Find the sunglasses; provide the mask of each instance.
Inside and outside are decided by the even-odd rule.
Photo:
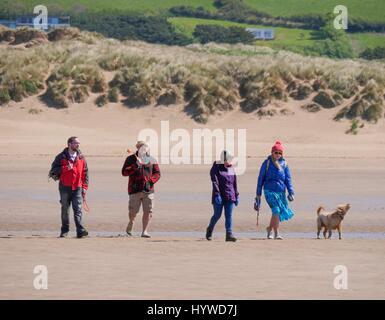
[[[275,151],[274,154],[277,154],[282,155],[282,152],[279,152]]]

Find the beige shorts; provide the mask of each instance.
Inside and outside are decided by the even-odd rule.
[[[143,212],[146,213],[152,213],[152,210],[154,206],[154,193],[150,193],[138,192],[139,193],[130,194],[129,197],[129,206],[128,204],[130,214],[136,214],[140,211],[140,206],[143,205]]]

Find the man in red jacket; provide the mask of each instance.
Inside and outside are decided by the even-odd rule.
[[[148,147],[143,141],[139,141],[136,145],[137,151],[133,154],[127,157],[122,168],[122,175],[129,177],[128,187],[129,199],[129,222],[126,231],[131,237],[134,220],[142,204],[143,208],[142,227],[142,232],[141,236],[147,238],[151,238],[147,231],[148,224],[152,216],[152,212],[154,205],[154,185],[160,178],[160,169],[154,158],[151,157],[148,152]]]
[[[60,237],[67,237],[69,230],[69,213],[71,202],[74,213],[74,218],[76,226],[77,238],[87,237],[88,233],[82,224],[82,205],[88,186],[88,170],[87,163],[79,148],[80,143],[77,137],[72,136],[67,141],[68,147],[64,149],[61,153],[57,155],[51,166],[49,176],[59,181],[59,186],[61,209],[61,214],[62,224]]]

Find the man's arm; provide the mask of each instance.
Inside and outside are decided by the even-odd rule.
[[[61,154],[57,155],[51,165],[50,175],[55,176],[58,178],[59,178],[62,172],[61,159]]]
[[[88,166],[86,161],[84,158],[84,166],[82,176],[82,189],[87,191],[89,183],[89,179]]]
[[[153,164],[152,173],[151,177],[150,178],[151,183],[154,184],[159,180],[161,175],[160,173],[160,169],[158,164],[156,163],[157,164]]]
[[[137,163],[132,161],[132,156],[128,156],[125,161],[121,171],[123,177],[124,176],[130,176],[135,173],[136,169],[137,171],[139,167],[137,164]]]

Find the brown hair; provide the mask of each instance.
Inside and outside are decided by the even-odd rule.
[[[67,139],[67,144],[73,143],[75,139],[79,138],[75,136],[71,136],[71,137]]]

